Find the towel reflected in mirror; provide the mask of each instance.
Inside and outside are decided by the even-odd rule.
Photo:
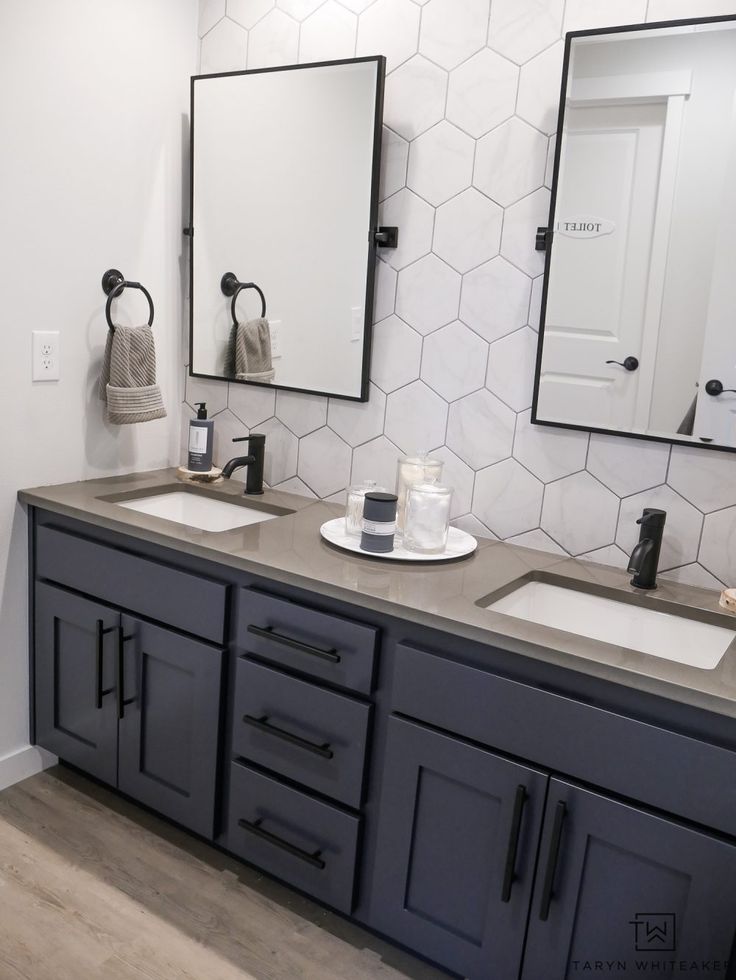
[[[226,376],[239,380],[267,383],[274,381],[275,373],[272,363],[271,335],[269,322],[264,316],[232,325],[226,356]]]

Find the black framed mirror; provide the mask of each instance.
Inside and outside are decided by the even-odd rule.
[[[385,59],[380,56],[292,66],[194,76],[191,83],[190,356],[190,376],[262,385],[359,401],[367,400],[371,342],[378,203]]]
[[[736,451],[736,180],[736,15],[576,32],[567,34],[549,226],[540,237],[547,250],[532,416],[535,423]]]

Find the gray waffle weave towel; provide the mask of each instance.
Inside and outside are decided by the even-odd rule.
[[[271,382],[275,376],[272,361],[270,326],[266,318],[257,318],[237,325],[231,337],[231,347],[234,347],[234,374],[237,379],[250,381]]]
[[[99,397],[107,403],[107,419],[114,424],[131,424],[167,417],[159,386],[156,382],[156,361],[154,337],[150,326],[130,327],[118,325],[108,332],[99,387]]]

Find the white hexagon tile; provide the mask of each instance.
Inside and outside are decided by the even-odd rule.
[[[352,57],[355,50],[357,30],[357,17],[334,0],[328,0],[324,5],[306,18],[301,26],[299,42],[299,62],[304,63]]]
[[[530,424],[530,409],[543,277],[543,256],[534,249],[535,228],[547,221],[565,31],[677,17],[731,12],[731,0],[581,0],[200,0],[201,72],[215,72],[383,53],[387,57],[379,223],[400,226],[399,249],[382,251],[376,270],[370,397],[368,404],[187,378],[182,423],[189,419],[193,402],[205,400],[216,421],[218,454],[234,455],[231,437],[256,430],[267,434],[266,482],[294,492],[340,501],[349,482],[370,478],[393,488],[398,455],[427,448],[445,461],[445,480],[455,487],[453,520],[472,533],[623,568],[638,532],[635,521],[644,506],[662,506],[669,512],[661,563],[669,579],[712,588],[736,582],[736,458],[728,454]]]
[[[482,194],[471,187],[437,208],[434,230],[433,248],[435,253],[457,271],[461,273],[469,272],[480,263],[491,259],[499,253],[500,246],[503,210]]]
[[[460,312],[460,317],[473,329],[488,341],[492,342],[524,326],[528,318],[531,289],[531,281],[529,277],[501,256],[497,256],[467,274],[463,279]]]
[[[225,16],[226,10],[226,0],[200,0],[198,32],[200,38],[210,31],[215,24]]]
[[[429,335],[425,340],[422,358],[421,378],[437,393],[448,401],[453,401],[483,386],[489,346],[462,322],[458,320]]]
[[[446,115],[450,121],[476,139],[511,117],[514,113],[518,82],[518,68],[505,58],[488,49],[484,48],[452,72],[449,80]]]
[[[358,56],[367,56],[382,53],[387,58],[387,71],[392,71],[417,52],[419,34],[420,10],[412,0],[377,0],[361,14],[356,52]]]
[[[250,29],[270,11],[275,5],[275,0],[227,0],[227,15],[246,29]]]

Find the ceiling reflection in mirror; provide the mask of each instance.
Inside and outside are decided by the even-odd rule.
[[[548,255],[533,416],[536,422],[736,449],[736,370],[736,22],[728,19],[570,37],[562,126],[548,239]]]
[[[384,58],[372,58],[196,77],[192,80],[192,235],[190,371],[193,375],[259,384],[361,400],[367,397],[375,256],[373,234],[376,219],[380,147]]]

